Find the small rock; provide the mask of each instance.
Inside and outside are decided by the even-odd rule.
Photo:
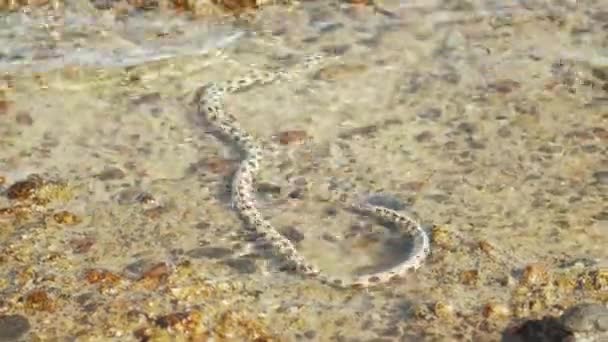
[[[222,247],[198,247],[200,248],[195,248],[187,252],[186,255],[193,258],[204,258],[219,259],[228,256],[232,254],[232,250]]]
[[[145,259],[141,259],[129,264],[124,268],[123,272],[126,277],[133,280],[136,280],[141,278],[146,270],[150,268],[154,265],[154,261]]]
[[[167,278],[171,272],[171,268],[165,262],[161,262],[153,265],[145,271],[142,275],[142,279],[150,279],[161,280]]]
[[[503,332],[503,342],[574,342],[574,334],[563,325],[560,322],[557,318],[551,317],[544,317],[543,319],[537,320],[528,320],[513,327],[507,328],[507,330]]]
[[[425,131],[415,136],[415,140],[418,142],[428,142],[432,140],[433,139],[433,135],[432,133],[428,131]]]
[[[379,128],[378,125],[368,125],[366,126],[358,127],[351,129],[345,131],[338,134],[338,137],[342,139],[348,139],[357,136],[368,136],[373,134],[377,132]]]
[[[307,330],[309,331],[304,332],[303,336],[307,338],[308,339],[314,339],[317,335],[316,331],[312,330]]]
[[[228,159],[217,157],[210,157],[203,162],[203,165],[210,171],[215,174],[225,175],[230,174],[234,169],[235,164],[236,166],[235,160]]]
[[[417,116],[424,119],[435,120],[441,117],[442,113],[441,109],[437,108],[430,108],[418,113],[417,112]]]
[[[234,269],[243,274],[252,274],[256,272],[257,268],[257,267],[254,261],[249,259],[241,258],[237,258],[239,259],[230,259],[225,261],[224,263],[228,266]]]
[[[157,326],[162,328],[167,329],[171,328],[178,331],[183,331],[188,334],[192,336],[192,333],[201,323],[202,316],[201,316],[200,312],[174,312],[167,315],[161,316],[156,318],[154,322]]]
[[[6,114],[8,111],[9,105],[11,104],[13,104],[8,101],[4,100],[0,100],[0,115]]]
[[[88,269],[85,273],[85,277],[86,281],[90,284],[96,284],[100,283],[105,284],[110,284],[112,285],[117,283],[122,279],[117,275],[109,271],[101,269]]]
[[[164,206],[155,206],[157,207],[150,208],[143,211],[143,215],[151,219],[157,219],[169,211],[169,208],[168,208]]]
[[[211,226],[209,222],[206,222],[202,221],[195,224],[195,226],[196,229],[204,230],[209,228]]]
[[[29,113],[21,111],[17,113],[16,118],[16,123],[20,124],[21,125],[30,126],[33,124],[33,120]]]
[[[50,312],[54,311],[55,307],[55,303],[46,291],[42,289],[36,289],[26,294],[24,302],[26,308],[37,311],[45,311]]]
[[[96,241],[95,239],[86,237],[88,238],[76,239],[74,239],[70,240],[70,246],[72,247],[72,251],[77,254],[87,253],[95,243]]]
[[[79,217],[72,213],[67,211],[61,211],[54,214],[53,215],[53,219],[59,224],[69,225],[73,225],[77,224],[81,222],[81,220]]]
[[[591,71],[592,75],[598,79],[602,80],[603,81],[608,81],[608,68],[593,68]]]
[[[161,100],[161,96],[159,92],[151,92],[153,93],[149,93],[138,96],[131,99],[131,103],[135,105],[147,104],[157,102]]]
[[[289,193],[287,196],[292,199],[301,199],[303,198],[305,194],[305,190],[301,188],[296,188],[289,192]]]
[[[339,241],[339,238],[326,232],[327,233],[323,233],[322,238],[323,240],[334,243]]]
[[[121,179],[125,177],[125,173],[120,168],[114,167],[107,167],[102,171],[96,175],[96,177],[103,181],[110,180],[116,180]]]
[[[19,315],[0,315],[0,341],[16,341],[29,331],[31,327],[28,319],[23,316]]]
[[[458,125],[457,128],[460,131],[462,131],[468,135],[470,135],[474,133],[476,129],[474,124],[467,122],[463,122]]]
[[[594,177],[597,183],[604,185],[608,185],[608,171],[598,171],[593,173],[593,177]]]
[[[291,241],[293,243],[298,243],[304,240],[305,237],[303,233],[302,233],[296,228],[291,226],[286,228],[281,231],[281,234]]]
[[[277,138],[280,143],[284,145],[295,143],[299,143],[305,140],[308,136],[306,131],[302,130],[290,130],[288,131],[284,131],[280,132],[277,136]]]
[[[113,196],[119,204],[124,205],[137,203],[144,204],[148,205],[157,203],[156,199],[149,193],[145,192],[140,189],[133,187],[120,191],[117,195]]]
[[[489,88],[495,90],[496,92],[503,93],[509,93],[515,89],[520,87],[520,83],[516,81],[509,79],[505,79],[503,80],[499,80],[489,85]]]
[[[465,270],[460,273],[460,282],[465,285],[469,286],[476,285],[479,279],[479,272],[476,270]]]
[[[224,10],[234,14],[239,14],[257,8],[259,4],[256,0],[225,0],[218,2]]]
[[[484,305],[482,311],[482,315],[486,318],[492,318],[499,319],[508,317],[511,313],[509,308],[506,304],[491,302]]]
[[[14,200],[24,200],[29,198],[33,196],[42,186],[44,182],[40,176],[33,174],[28,176],[25,180],[17,182],[10,186],[6,191],[6,195],[9,199]]]
[[[274,195],[279,195],[281,192],[281,186],[279,185],[267,182],[259,182],[257,185],[257,191],[261,193],[264,193]]]
[[[545,284],[550,280],[550,275],[548,270],[546,266],[542,264],[538,263],[532,263],[534,264],[527,265],[524,270],[520,282],[522,285],[531,286]]]
[[[322,80],[327,81],[333,81],[354,75],[359,74],[367,70],[369,68],[363,64],[341,64],[339,65],[333,65],[327,66],[321,69],[314,75],[314,79]]]
[[[370,204],[376,206],[380,206],[397,211],[402,210],[406,208],[406,206],[401,200],[394,196],[389,194],[374,194],[367,197],[366,201]]]
[[[433,307],[433,311],[437,317],[442,319],[443,320],[451,320],[453,317],[455,313],[454,307],[450,304],[445,302],[439,301],[438,300]]]

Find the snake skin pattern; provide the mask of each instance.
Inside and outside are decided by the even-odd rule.
[[[195,102],[198,106],[198,113],[211,125],[236,144],[242,152],[243,158],[233,178],[231,195],[233,208],[237,210],[243,221],[265,241],[271,244],[274,249],[301,274],[318,279],[323,283],[342,288],[364,288],[384,283],[401,276],[407,272],[419,268],[430,253],[429,237],[418,222],[409,217],[390,209],[365,203],[351,204],[351,208],[363,213],[367,213],[387,222],[392,223],[412,236],[414,241],[414,247],[408,258],[394,266],[376,273],[361,275],[347,279],[330,276],[320,271],[320,269],[306,261],[298,252],[293,243],[276,230],[262,215],[256,206],[255,193],[255,176],[258,171],[263,152],[261,147],[253,136],[241,127],[235,117],[227,113],[223,105],[223,95],[247,89],[255,85],[262,85],[283,79],[288,79],[318,64],[324,58],[320,55],[307,56],[303,63],[293,69],[273,71],[255,71],[245,76],[229,81],[208,83],[196,90]]]

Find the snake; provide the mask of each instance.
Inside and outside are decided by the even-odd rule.
[[[259,239],[271,246],[273,250],[287,262],[293,265],[292,269],[304,276],[316,279],[324,284],[340,288],[366,288],[385,283],[404,276],[408,272],[419,268],[430,253],[430,239],[420,223],[411,217],[394,210],[362,201],[349,204],[350,208],[369,215],[394,226],[412,236],[413,246],[407,258],[391,267],[385,268],[380,271],[349,277],[340,277],[327,274],[305,259],[297,250],[293,242],[283,235],[265,218],[256,205],[256,175],[259,170],[264,151],[257,139],[240,125],[237,119],[224,108],[224,95],[237,93],[258,85],[264,85],[285,79],[290,79],[320,63],[324,58],[322,54],[306,55],[303,61],[295,67],[272,70],[254,70],[237,78],[225,81],[207,82],[194,91],[194,102],[197,107],[197,114],[222,135],[230,140],[240,151],[242,157],[232,179],[231,190],[231,204],[247,227],[255,232]]]

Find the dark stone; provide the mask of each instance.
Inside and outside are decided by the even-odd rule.
[[[502,342],[574,342],[574,334],[569,330],[555,317],[545,317],[539,320],[528,320],[516,325],[516,326],[507,328],[503,333]]]
[[[273,195],[277,195],[281,193],[281,186],[279,185],[274,184],[265,182],[259,182],[257,186],[257,190],[258,192],[265,193]]]
[[[131,101],[132,104],[137,105],[145,104],[150,103],[157,102],[161,100],[161,96],[159,92],[151,92],[153,93],[144,94],[135,98],[134,97]]]
[[[23,316],[19,315],[0,315],[0,341],[15,341],[19,339],[30,330],[31,326],[27,318]]]
[[[608,211],[603,211],[597,214],[592,216],[593,219],[600,221],[608,221]]]
[[[125,172],[120,169],[116,167],[105,167],[103,171],[96,175],[98,176],[96,177],[103,181],[108,180],[114,180],[121,179],[125,177]]]
[[[304,189],[300,188],[296,188],[298,189],[295,189],[288,194],[288,197],[292,199],[300,199],[304,197]]]
[[[441,117],[442,113],[441,109],[437,108],[430,108],[425,110],[418,113],[417,112],[417,116],[420,118],[426,119],[435,120]]]
[[[314,339],[317,335],[316,331],[312,330],[307,330],[309,331],[304,332],[303,336],[309,339]]]
[[[21,125],[30,126],[33,124],[33,119],[29,113],[28,112],[20,111],[22,112],[18,112],[16,116],[16,122]]]
[[[329,242],[334,243],[338,242],[338,238],[335,236],[328,233],[323,233],[322,238],[324,240]]]
[[[608,68],[604,69],[599,68],[595,68],[591,70],[592,75],[597,78],[603,81],[608,81]]]
[[[608,185],[608,171],[598,171],[593,173],[593,177],[594,177],[597,183],[604,185]]]
[[[350,46],[346,44],[341,44],[343,45],[336,45],[326,46],[322,48],[323,52],[329,55],[335,56],[339,56],[343,55],[350,50]]]
[[[232,250],[222,247],[198,247],[200,248],[195,248],[187,252],[186,255],[193,258],[204,258],[219,259],[228,256],[232,254]]]
[[[474,124],[466,122],[463,122],[457,126],[458,130],[462,131],[469,135],[474,133],[475,132],[475,128]]]
[[[338,212],[337,208],[333,206],[330,206],[324,209],[324,213],[327,217],[331,217],[336,216]]]
[[[156,201],[153,195],[135,187],[131,187],[121,191],[114,196],[118,203],[122,205],[135,204],[137,203],[142,204],[150,204]]]
[[[257,268],[255,262],[252,260],[243,258],[239,258],[237,259],[231,259],[224,261],[225,264],[243,274],[252,274],[256,272]]]
[[[415,140],[418,142],[428,142],[432,140],[433,139],[433,135],[432,133],[428,131],[425,131],[415,136]]]
[[[198,222],[195,226],[196,230],[197,229],[203,230],[206,229],[210,227],[210,223],[206,222]]]
[[[375,206],[379,206],[398,211],[406,208],[406,204],[395,196],[388,194],[374,194],[367,197],[366,201],[370,204]]]
[[[511,136],[511,131],[509,127],[507,126],[501,126],[503,127],[499,128],[497,132],[498,136],[503,137],[501,138],[506,138]]]
[[[282,230],[281,233],[284,236],[288,239],[293,243],[298,243],[304,240],[305,237],[304,234],[294,227],[290,226]]]
[[[124,273],[127,278],[135,280],[141,278],[145,271],[155,264],[154,260],[141,259],[127,265],[124,269]]]

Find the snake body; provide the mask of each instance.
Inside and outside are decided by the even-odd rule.
[[[363,288],[387,282],[421,266],[430,251],[429,237],[416,220],[390,209],[365,203],[351,204],[352,209],[371,214],[382,220],[392,223],[412,236],[414,240],[414,247],[409,257],[393,267],[374,273],[358,276],[350,279],[334,277],[321,272],[316,266],[306,261],[304,257],[298,253],[293,243],[276,230],[263,216],[256,205],[255,194],[255,176],[259,168],[263,150],[254,137],[241,127],[238,121],[226,111],[223,105],[224,95],[241,91],[255,85],[267,84],[283,78],[288,78],[319,63],[322,58],[319,54],[308,57],[299,67],[288,70],[268,71],[255,71],[243,77],[223,82],[210,82],[196,90],[195,101],[198,106],[198,113],[210,124],[235,143],[242,152],[243,158],[233,178],[231,195],[232,205],[238,212],[243,221],[278,252],[286,261],[292,263],[295,269],[303,275],[315,278],[323,283],[342,288]]]

